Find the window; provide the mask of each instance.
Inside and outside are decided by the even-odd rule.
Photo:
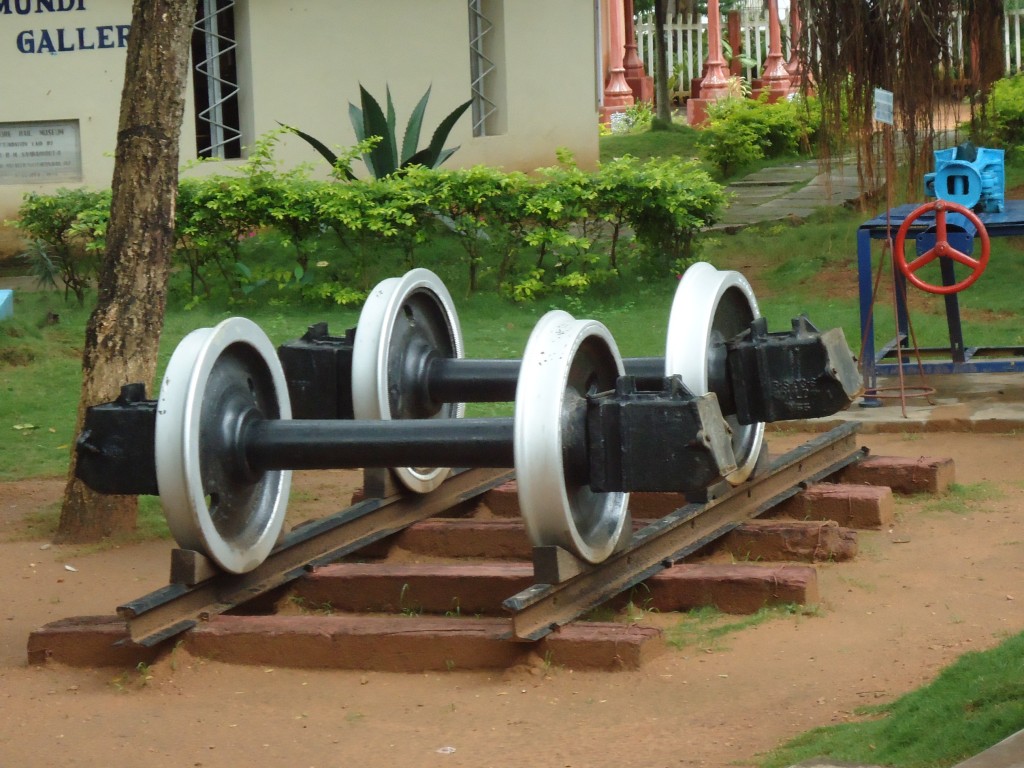
[[[233,0],[198,0],[192,39],[193,80],[195,105],[195,124],[197,143],[197,156],[205,158],[240,158],[242,154],[241,134],[238,98],[239,91],[236,55],[237,45],[235,31],[235,4]]]
[[[471,90],[473,131],[474,136],[500,135],[506,132],[505,86],[504,57],[504,15],[503,0],[468,0],[469,16]]]

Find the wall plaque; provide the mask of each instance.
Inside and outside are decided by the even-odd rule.
[[[44,121],[0,123],[0,184],[10,185],[15,184],[58,182],[82,182],[81,150],[78,120],[59,121]]]

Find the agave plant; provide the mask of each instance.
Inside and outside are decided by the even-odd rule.
[[[400,149],[396,129],[396,116],[389,86],[386,90],[386,116],[378,101],[360,84],[361,108],[349,102],[349,114],[358,141],[362,143],[375,137],[379,139],[371,149],[363,154],[363,159],[372,176],[378,180],[413,165],[436,168],[446,161],[459,147],[445,149],[444,145],[455,124],[472,102],[466,101],[446,116],[435,130],[427,147],[418,150],[424,115],[431,91],[430,86],[417,104],[408,120]],[[295,128],[289,128],[306,141],[350,180],[356,178],[347,166],[338,164],[338,156],[321,141]]]

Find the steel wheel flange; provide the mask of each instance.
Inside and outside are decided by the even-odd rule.
[[[262,563],[277,541],[284,522],[291,480],[291,471],[247,472],[241,457],[224,455],[223,446],[232,437],[226,433],[242,428],[247,414],[260,414],[266,418],[290,419],[291,412],[286,381],[273,344],[256,324],[244,318],[229,318],[213,328],[197,329],[186,336],[175,350],[165,372],[158,399],[155,430],[155,464],[160,497],[171,533],[182,548],[200,551],[229,573],[246,573]]]
[[[707,263],[700,262],[691,266],[682,277],[674,297],[669,319],[666,347],[666,376],[679,375],[689,390],[698,396],[712,391],[717,395],[731,430],[737,468],[724,478],[731,484],[738,485],[750,477],[757,463],[764,437],[764,423],[741,425],[731,410],[732,395],[725,368],[726,342],[749,327],[760,314],[755,295],[748,281],[739,272],[719,270]]]
[[[440,353],[453,358],[464,357],[462,334],[453,300],[441,279],[429,269],[417,268],[398,278],[386,279],[378,284],[368,297],[359,317],[352,359],[352,396],[354,418],[364,420],[406,418],[461,418],[465,406],[460,403],[425,403],[413,396],[409,383],[416,378],[411,369],[425,365],[428,353]],[[403,484],[414,492],[427,493],[437,488],[450,474],[450,468],[426,467],[401,467],[392,469]]]
[[[532,331],[525,350],[515,399],[514,454],[520,508],[529,537],[535,546],[559,546],[590,563],[600,563],[613,553],[623,536],[632,534],[627,525],[628,492],[594,493],[580,471],[574,468],[569,444],[573,435],[584,441],[586,396],[615,388],[616,379],[623,374],[623,363],[610,332],[596,320],[578,320],[558,309],[543,316]]]

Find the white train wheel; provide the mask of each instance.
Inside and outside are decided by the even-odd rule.
[[[666,349],[666,375],[680,375],[685,385],[697,396],[712,392],[718,395],[724,412],[728,410],[729,383],[725,380],[725,342],[749,327],[751,322],[761,315],[752,288],[739,272],[719,270],[707,263],[701,262],[689,267],[682,277],[674,297],[669,319]],[[726,420],[730,425],[737,469],[725,476],[728,482],[736,486],[748,479],[754,471],[764,439],[764,424],[741,425],[734,415],[726,413]]]
[[[292,417],[285,378],[273,345],[258,326],[245,318],[229,318],[213,328],[198,329],[187,335],[174,351],[161,384],[155,426],[155,463],[160,497],[172,535],[181,547],[202,552],[229,573],[247,573],[265,560],[279,537],[284,521],[291,480],[290,471],[245,472],[243,458],[225,455],[226,431],[240,428],[248,413],[260,413],[264,418],[285,419]]]
[[[423,359],[419,353],[428,348],[452,358],[464,357],[462,334],[453,301],[443,282],[431,271],[419,267],[400,278],[389,278],[379,283],[369,295],[359,317],[352,356],[352,396],[354,418],[362,420],[410,418],[462,418],[464,404],[436,403],[426,407],[408,390],[408,382],[415,378],[405,368]],[[427,493],[437,488],[450,474],[450,468],[426,467],[401,467],[392,469],[404,485],[414,492]]]
[[[566,460],[567,435],[584,428],[586,395],[614,389],[617,378],[623,374],[623,364],[614,341],[604,325],[592,320],[576,320],[563,311],[551,311],[541,318],[532,332],[525,350],[515,399],[514,454],[519,503],[528,534],[535,546],[557,545],[591,563],[600,563],[612,554],[623,535],[632,535],[627,526],[628,493],[595,493]]]

